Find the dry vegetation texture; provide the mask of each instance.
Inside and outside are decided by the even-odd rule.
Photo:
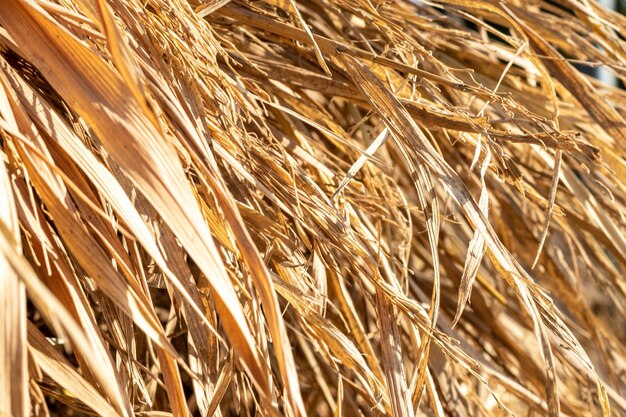
[[[529,1],[221,0],[188,3],[181,0],[1,0],[0,11],[0,414],[14,416],[99,415],[104,417],[225,416],[626,416],[626,122],[626,92],[591,79],[579,69],[602,65],[626,80],[626,19],[590,0]]]

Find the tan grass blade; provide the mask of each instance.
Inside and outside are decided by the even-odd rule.
[[[29,415],[28,378],[25,332],[26,322],[26,296],[24,286],[19,280],[15,272],[4,257],[0,257],[0,304],[2,308],[0,315],[0,355],[3,365],[3,370],[0,374],[0,413],[20,417]],[[4,203],[0,204],[0,223],[9,243],[14,246],[17,252],[21,251],[21,245],[18,224],[10,178],[6,169],[4,160],[0,164],[0,200]],[[11,113],[8,102],[0,85],[0,114],[7,118]],[[5,159],[5,155],[0,152],[0,158]]]
[[[28,338],[29,340],[28,345],[31,353],[34,359],[44,372],[49,375],[62,387],[99,414],[108,417],[115,417],[119,415],[104,398],[103,399],[95,388],[94,388],[78,374],[71,364],[52,346],[32,323],[29,323],[28,330],[29,334]]]

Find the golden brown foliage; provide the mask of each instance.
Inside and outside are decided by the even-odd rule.
[[[604,66],[626,81],[626,19],[589,0],[530,1],[452,0],[421,1],[329,0],[1,0],[0,9],[0,413],[21,417],[80,413],[107,416],[265,415],[270,416],[503,416],[507,415],[592,416],[626,415],[626,122],[626,93],[583,74],[581,67]]]

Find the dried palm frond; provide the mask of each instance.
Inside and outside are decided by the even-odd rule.
[[[449,0],[424,1],[312,0],[3,0],[0,4],[0,396],[1,415],[204,416],[250,415],[287,416],[504,416],[509,415],[626,416],[626,132],[626,92],[586,76],[588,69],[602,66],[626,83],[626,18],[590,0],[529,1]]]

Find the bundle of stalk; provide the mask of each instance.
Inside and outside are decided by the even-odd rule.
[[[18,417],[67,415],[134,416],[505,416],[509,415],[626,416],[626,122],[626,92],[586,75],[597,67],[626,81],[626,19],[590,0],[529,1],[221,0],[2,0],[0,8],[0,414]]]

